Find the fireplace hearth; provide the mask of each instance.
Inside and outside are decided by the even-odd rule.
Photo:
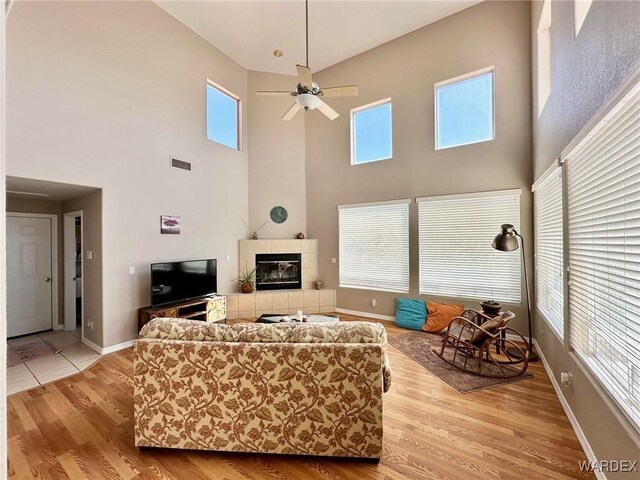
[[[301,264],[301,254],[295,253],[278,254],[274,253],[270,254],[256,254],[256,287],[257,291],[264,290],[295,289],[301,289],[302,285],[301,280],[302,265]]]

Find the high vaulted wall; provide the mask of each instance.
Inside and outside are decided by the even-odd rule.
[[[574,1],[551,1],[551,92],[540,115],[534,109],[533,116],[534,173],[536,179],[559,157],[563,150],[631,73],[640,66],[640,2],[626,1],[596,1],[592,4],[578,36],[574,30]],[[569,348],[569,342],[564,345],[536,312],[535,335],[558,383],[562,372],[570,372],[573,376],[573,387],[562,387],[564,395],[592,448],[598,460],[638,460],[640,456],[640,436]],[[537,55],[535,38],[543,3],[535,0],[531,5],[533,64],[534,105],[537,105],[536,61]],[[610,472],[606,478],[640,479],[640,473]]]
[[[522,233],[526,239],[532,239],[531,194],[530,8],[527,2],[484,2],[319,72],[313,79],[322,86],[358,84],[360,94],[356,97],[327,99],[340,114],[338,119],[330,121],[316,111],[306,116],[307,223],[311,237],[318,238],[319,275],[329,289],[338,287],[338,266],[330,261],[338,256],[338,205],[447,194],[522,188],[521,215]],[[434,83],[484,68],[495,66],[496,137],[494,141],[435,151],[434,146]],[[354,166],[350,166],[350,109],[391,96],[393,107],[393,159]],[[394,315],[396,293],[338,288],[338,307],[347,309],[386,315]],[[418,263],[417,204],[410,205],[410,296],[418,298]],[[526,333],[526,309],[523,305],[505,305],[517,314],[513,327]],[[441,299],[459,303],[478,308],[479,302],[460,299]],[[531,249],[527,249],[527,264],[532,265]],[[377,307],[371,307],[371,298],[377,298]]]
[[[236,288],[238,239],[246,237],[248,217],[248,159],[245,121],[242,150],[237,151],[206,140],[206,84],[208,77],[245,100],[247,96],[247,71],[151,2],[16,2],[9,18],[7,34],[7,175],[98,187],[102,189],[102,254],[93,262],[102,281],[102,321],[94,317],[95,342],[104,348],[134,339],[137,334],[136,309],[149,303],[149,262],[218,257],[219,291],[225,293]],[[160,235],[160,215],[180,215],[183,228],[180,235]],[[169,168],[170,155],[193,164],[192,173]],[[127,272],[131,265],[137,270],[134,276]]]

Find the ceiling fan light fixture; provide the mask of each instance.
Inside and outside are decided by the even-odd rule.
[[[304,93],[306,94],[300,94],[296,96],[296,102],[303,108],[307,111],[316,109],[320,105],[321,101],[318,97],[312,94]]]

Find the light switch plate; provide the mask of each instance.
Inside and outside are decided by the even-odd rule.
[[[129,275],[135,275],[135,267],[131,266],[130,268],[129,266]]]
[[[87,260],[92,260],[93,258],[93,251],[89,250],[87,250],[87,255],[86,253]]]

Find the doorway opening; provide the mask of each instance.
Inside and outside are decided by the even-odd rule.
[[[64,253],[65,311],[64,329],[81,338],[83,337],[83,333],[82,329],[84,316],[83,299],[84,284],[83,283],[83,211],[74,212],[64,213],[63,219],[64,223]]]

